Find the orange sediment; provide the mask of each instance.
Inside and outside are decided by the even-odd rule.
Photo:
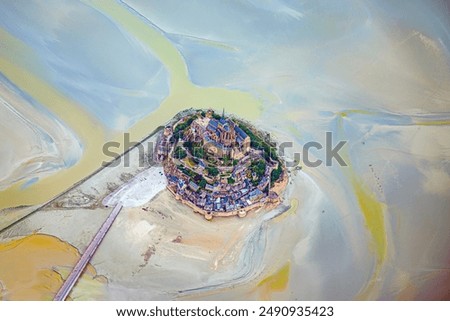
[[[62,241],[56,237],[42,234],[34,234],[22,238],[0,243],[0,300],[52,300],[55,294],[63,283],[63,278],[67,276],[80,257],[78,250],[68,243]],[[96,270],[92,265],[88,266],[71,294],[72,299],[100,299],[104,296],[103,292],[108,279],[102,276],[97,276]]]
[[[258,287],[260,299],[265,300],[270,300],[273,292],[283,292],[287,287],[289,282],[290,268],[290,262],[288,262],[276,272],[274,274],[270,275],[259,282]]]

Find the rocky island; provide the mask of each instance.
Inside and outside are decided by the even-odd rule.
[[[156,159],[162,163],[168,183],[167,188],[181,202],[191,207],[194,211],[203,215],[209,220],[216,216],[229,216],[238,215],[243,218],[249,211],[268,205],[277,205],[280,201],[280,193],[286,185],[287,177],[283,163],[276,153],[276,143],[270,140],[270,135],[257,130],[247,122],[233,117],[226,117],[224,112],[220,115],[211,110],[195,110],[191,109],[178,114],[173,122],[165,126],[156,146]]]

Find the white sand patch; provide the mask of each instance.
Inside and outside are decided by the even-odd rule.
[[[133,237],[137,237],[140,238],[144,237],[150,233],[155,227],[155,225],[149,223],[149,222],[142,220],[139,223],[135,224],[131,231],[132,231],[132,233]]]
[[[136,207],[141,206],[148,202],[161,191],[166,187],[167,183],[162,167],[152,167],[136,175],[133,179],[121,186],[111,194],[105,197],[102,203],[106,206],[115,206],[120,200],[124,207]]]

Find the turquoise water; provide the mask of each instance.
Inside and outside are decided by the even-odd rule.
[[[134,124],[141,118],[156,109],[169,92],[168,74],[160,62],[136,40],[98,12],[86,5],[76,1],[14,1],[4,3],[0,12],[0,26],[33,49],[38,57],[42,72],[39,76],[48,81],[67,96],[78,102],[98,119],[107,128],[125,130]]]

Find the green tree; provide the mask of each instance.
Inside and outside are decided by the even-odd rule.
[[[202,160],[204,156],[204,152],[203,147],[199,146],[194,146],[193,151],[192,153],[194,157],[201,158]]]
[[[282,172],[282,167],[280,162],[278,162],[278,168],[273,170],[271,173],[271,183],[273,183],[277,181],[280,177]]]
[[[252,172],[254,172],[258,177],[262,177],[264,175],[266,168],[266,162],[262,159],[252,163],[251,168]]]
[[[231,158],[227,155],[226,154],[223,158],[223,163],[225,166],[229,166],[231,163]]]
[[[179,146],[177,146],[174,151],[174,153],[173,157],[177,159],[182,159],[186,157],[187,155],[186,151],[182,148]]]
[[[193,121],[196,117],[195,115],[189,118],[185,121],[177,125],[174,130],[174,134],[176,135],[183,132],[186,129],[191,125]]]
[[[191,141],[185,141],[183,144],[183,146],[187,148],[189,150],[192,148],[193,144]]]
[[[215,167],[207,167],[208,174],[213,177],[217,176],[219,174],[219,170]]]
[[[202,178],[199,183],[199,186],[204,189],[207,183],[207,181],[203,178]]]

